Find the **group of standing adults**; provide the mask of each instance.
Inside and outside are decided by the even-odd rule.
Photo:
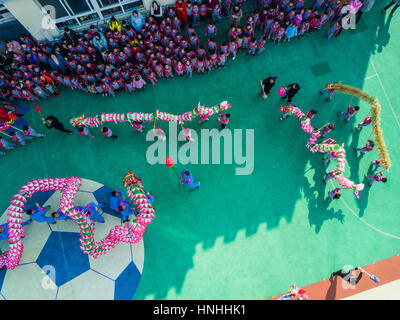
[[[175,7],[177,15],[181,22],[183,28],[188,23],[188,19],[186,11],[187,8],[185,0],[177,0],[175,3]],[[235,4],[230,10],[230,26],[239,27],[240,25],[240,21],[243,16],[243,11],[239,5]],[[163,17],[163,8],[156,2],[158,1],[153,1],[150,10],[151,15],[153,15],[158,23],[160,23]],[[216,5],[216,4],[220,4],[220,0],[205,0],[208,14],[210,17]]]
[[[183,0],[177,0],[175,3],[176,14],[181,22],[182,29],[188,23],[187,10],[186,12],[187,7],[186,2]],[[150,10],[151,15],[153,15],[158,23],[160,23],[163,17],[163,8],[156,2],[158,1],[153,1]],[[207,11],[210,16],[217,3],[219,4],[219,0],[205,0],[205,3],[207,7]]]

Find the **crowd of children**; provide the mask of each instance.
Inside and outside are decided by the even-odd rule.
[[[125,90],[130,93],[143,89],[148,81],[154,85],[159,79],[177,76],[192,76],[193,72],[202,74],[224,66],[229,55],[235,60],[237,52],[245,51],[247,54],[258,55],[264,50],[265,42],[269,39],[279,44],[281,40],[287,41],[318,29],[327,24],[331,24],[328,30],[328,37],[339,34],[340,28],[342,0],[314,0],[310,8],[304,8],[304,0],[257,0],[258,9],[254,10],[245,22],[243,28],[233,26],[228,33],[228,40],[218,45],[215,41],[218,23],[223,13],[230,14],[231,0],[221,0],[221,7],[218,3],[209,11],[204,3],[179,1],[185,3],[186,15],[179,6],[170,7],[163,18],[150,16],[145,19],[136,13],[133,26],[125,21],[120,22],[113,17],[104,32],[94,25],[79,34],[65,27],[64,37],[53,45],[46,41],[41,43],[29,36],[21,35],[19,40],[7,40],[7,49],[13,60],[5,69],[0,71],[0,91],[3,97],[10,97],[35,101],[58,95],[58,86],[61,84],[72,89],[97,94],[115,96],[116,91]],[[194,27],[199,23],[207,24],[205,31],[207,42],[201,45]],[[257,41],[255,37],[255,30],[261,30],[261,38]],[[233,0],[232,4],[240,6],[241,0]],[[188,26],[184,31],[183,26]]]

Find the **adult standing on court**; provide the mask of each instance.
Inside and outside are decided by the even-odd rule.
[[[66,73],[67,71],[67,69],[65,65],[65,61],[61,55],[56,53],[52,53],[50,56],[50,58],[48,60],[50,67],[54,70],[61,71],[59,72]]]
[[[291,102],[293,97],[295,96],[300,89],[300,87],[298,83],[293,83],[288,85],[284,88],[286,92],[286,93],[283,97],[282,95],[282,99],[288,99],[287,102]]]
[[[51,115],[46,118],[47,119],[42,118],[42,121],[45,126],[49,129],[53,128],[62,132],[65,132],[69,134],[69,135],[73,133],[71,130],[69,130],[65,129],[64,125],[55,117]]]
[[[275,77],[269,77],[265,79],[262,81],[260,80],[261,87],[261,91],[258,95],[260,96],[263,95],[263,98],[266,99],[270,93],[270,92],[272,88],[275,84],[275,80],[277,79],[277,76],[273,76]]]
[[[200,187],[200,182],[196,182],[195,183],[194,178],[190,170],[186,169],[182,171],[180,176],[180,180],[183,185],[187,186],[191,189],[195,189],[195,188],[199,189]]]
[[[361,269],[360,271],[357,277],[356,276],[356,270],[359,270],[360,268],[359,267],[345,266],[343,268],[331,274],[331,278],[336,277],[334,276],[339,276],[349,283],[354,286],[355,285],[359,282],[362,277],[362,273]]]
[[[141,13],[136,10],[133,10],[130,17],[131,21],[131,24],[137,33],[141,31],[141,29],[145,23],[145,19]]]
[[[240,25],[240,21],[243,15],[243,12],[239,5],[234,5],[231,10],[230,13],[230,26],[238,28]]]

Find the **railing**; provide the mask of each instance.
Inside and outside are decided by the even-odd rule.
[[[0,23],[5,23],[16,19],[14,17],[3,4],[0,4]]]
[[[97,2],[92,0],[79,0],[85,2],[89,10],[75,14],[73,9],[69,6],[67,1],[58,0],[68,15],[56,19],[55,23],[60,33],[62,33],[62,29],[66,27],[77,30],[80,30],[92,24],[98,25],[106,22],[104,21],[114,15],[114,16],[118,18],[124,17],[129,15],[133,8],[139,8],[143,5],[141,0],[118,0],[118,2],[104,4],[102,1]]]

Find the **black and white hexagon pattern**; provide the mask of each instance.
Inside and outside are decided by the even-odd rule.
[[[144,251],[143,240],[136,244],[120,243],[107,254],[96,259],[80,251],[79,228],[72,220],[59,221],[55,224],[41,223],[33,221],[24,227],[26,235],[23,241],[24,249],[19,266],[13,270],[8,270],[4,267],[0,269],[0,299],[32,299],[36,300],[55,299],[79,300],[88,299],[107,299],[124,300],[133,298],[141,277],[144,260]],[[106,203],[102,213],[106,223],[95,223],[95,242],[105,237],[114,226],[122,223],[120,214],[108,207],[111,189],[92,180],[82,179],[82,184],[73,204],[85,206],[91,202],[98,203]],[[42,206],[52,206],[46,215],[49,216],[59,208],[60,191],[37,192],[26,204],[26,209],[33,207],[35,202]],[[8,240],[0,240],[0,251],[8,251]],[[5,212],[0,218],[0,224],[6,223],[7,216]],[[24,213],[23,221],[29,220],[29,216]]]

